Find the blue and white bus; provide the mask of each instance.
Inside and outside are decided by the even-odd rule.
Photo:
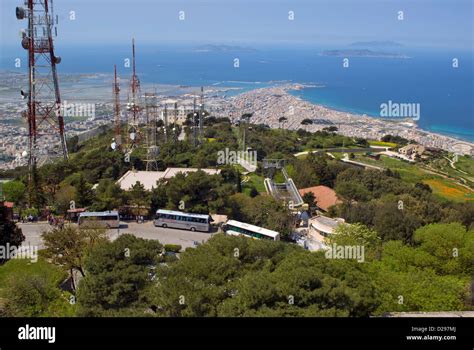
[[[198,231],[209,232],[211,222],[213,221],[211,215],[201,214],[186,213],[184,212],[167,210],[159,209],[156,213],[154,225],[158,227],[168,228],[166,227],[174,228],[185,229],[193,231]]]
[[[253,225],[245,223],[240,222],[235,220],[228,220],[223,228],[226,234],[239,236],[241,235],[257,239],[263,239],[276,240],[274,241],[280,240],[280,233],[278,232],[267,229]]]
[[[118,228],[120,225],[120,219],[119,215],[117,211],[108,211],[104,212],[84,212],[79,214],[78,223],[79,227],[93,227],[114,228]]]

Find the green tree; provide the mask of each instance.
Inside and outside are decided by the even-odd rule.
[[[82,174],[81,174],[78,179],[77,183],[75,184],[76,192],[76,207],[87,207],[91,204],[93,199],[93,195],[92,186],[88,183],[87,182]]]
[[[308,204],[309,208],[311,212],[314,211],[317,206],[316,199],[313,192],[306,192],[302,197],[304,203]]]
[[[374,217],[374,228],[384,240],[402,240],[407,243],[412,241],[413,232],[421,225],[420,219],[407,209],[402,210],[398,208],[398,204],[395,202],[385,202],[378,205]]]
[[[128,314],[137,310],[142,310],[141,315],[148,308],[147,291],[156,277],[156,266],[161,260],[162,245],[157,241],[145,240],[125,233],[114,241],[99,245],[92,250],[86,261],[85,267],[86,275],[79,284],[78,293],[78,313],[82,316],[93,316],[123,314]]]
[[[64,185],[61,185],[59,190],[55,193],[55,207],[58,214],[66,214],[68,209],[70,209],[71,205],[71,201],[73,201],[76,197],[76,191],[75,187],[72,186],[67,184],[62,184]]]
[[[242,212],[244,217],[244,221],[254,225],[264,227],[279,232],[284,237],[289,234],[293,223],[292,216],[288,208],[279,201],[267,195],[259,195],[251,200],[248,206],[242,207]]]
[[[414,240],[419,246],[421,250],[426,252],[437,259],[438,263],[435,267],[439,274],[470,274],[474,273],[474,230],[469,231],[462,225],[458,223],[451,223],[449,224],[433,224],[427,225],[416,230],[414,234]]]
[[[9,220],[8,216],[7,208],[0,204],[0,247],[4,248],[8,245],[12,247],[16,247],[20,246],[25,239],[21,229],[17,227],[15,223]],[[5,262],[4,256],[0,256],[0,264]]]
[[[280,116],[278,120],[279,124],[279,128],[281,128],[283,124],[284,125],[287,121],[287,118],[283,116],[281,118]]]
[[[354,201],[363,201],[367,200],[370,196],[370,192],[361,184],[357,182],[349,181],[338,181],[336,188],[336,193],[350,204]]]
[[[58,160],[53,163],[49,163],[45,165],[38,169],[40,182],[39,184],[44,194],[46,200],[46,204],[50,206],[55,206],[55,197],[58,191],[60,190],[63,180],[72,174],[75,170],[75,166],[71,163],[64,160]]]
[[[165,208],[168,202],[167,194],[166,189],[166,183],[163,181],[158,181],[155,187],[152,189],[150,198],[151,206],[151,212],[154,213],[159,209]]]
[[[142,215],[149,210],[150,204],[150,195],[145,189],[144,185],[137,181],[131,188],[128,193],[129,199],[129,203],[134,207],[135,215]]]
[[[65,272],[47,262],[40,257],[39,260],[32,265],[28,260],[20,259],[16,259],[12,260],[0,267],[1,271],[0,278],[0,295],[3,300],[3,311],[0,307],[0,313],[7,317],[50,317],[73,316],[75,307],[69,303],[71,295],[60,290],[59,285],[64,281],[67,276]]]
[[[341,224],[334,230],[333,234],[329,236],[328,241],[329,244],[336,244],[342,246],[360,246],[364,248],[364,260],[367,261],[378,258],[382,248],[382,242],[376,231],[373,230],[361,224]]]
[[[84,259],[93,247],[107,240],[106,231],[103,229],[90,227],[90,228],[79,229],[73,226],[65,226],[63,229],[55,228],[49,231],[43,232],[41,236],[43,240],[45,248],[44,252],[44,256],[49,259],[55,264],[62,267],[72,275],[73,270],[78,270],[84,277]]]
[[[443,219],[443,222],[457,222],[461,223],[468,229],[474,229],[474,202],[466,202],[462,203],[458,203],[452,204],[446,209],[446,213]]]
[[[217,235],[196,249],[189,249],[182,253],[180,260],[162,269],[162,276],[155,291],[155,305],[159,306],[158,316],[180,316],[191,317],[224,316],[230,317],[249,316],[358,316],[368,315],[377,305],[372,285],[361,264],[344,262],[342,264],[325,258],[323,254],[308,252],[299,247],[279,242],[258,241],[242,237],[233,237]]]
[[[169,180],[166,186],[166,192],[168,200],[167,206],[171,209],[181,209],[184,203],[184,211],[199,213],[209,213],[209,204],[219,198],[219,194],[216,192],[216,188],[222,184],[222,177],[218,175],[208,175],[201,171],[197,171],[186,175],[182,173],[178,173],[175,177]]]
[[[20,181],[16,180],[14,181],[10,181],[3,184],[3,191],[5,198],[6,201],[14,202],[17,206],[21,206],[24,202],[26,199],[26,187],[24,183]]]
[[[368,267],[368,271],[373,277],[375,287],[379,296],[380,304],[374,314],[379,315],[388,312],[427,311],[440,311],[461,310],[465,309],[465,302],[468,298],[471,275],[439,275],[435,270],[439,265],[436,257],[420,248],[415,248],[405,245],[400,241],[391,241],[384,245],[381,261],[373,261]]]
[[[103,179],[100,180],[95,192],[95,197],[91,207],[92,210],[97,211],[104,211],[118,209],[124,202],[124,195],[123,191],[120,186],[110,179]]]

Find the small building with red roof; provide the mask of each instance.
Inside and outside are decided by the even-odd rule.
[[[331,188],[323,185],[316,186],[302,189],[299,190],[300,195],[303,197],[306,193],[310,192],[314,195],[317,207],[322,211],[327,212],[331,206],[336,205],[342,203],[338,198],[335,191]]]

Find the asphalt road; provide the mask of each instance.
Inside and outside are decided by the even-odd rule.
[[[119,229],[108,230],[109,239],[113,240],[116,239],[119,235],[127,233],[146,239],[158,240],[163,244],[179,244],[184,249],[188,247],[195,247],[195,242],[203,243],[209,239],[212,235],[211,233],[201,232],[194,232],[190,231],[158,227],[154,227],[153,222],[147,222],[142,224],[138,224],[134,222],[121,222],[121,225]],[[45,247],[40,236],[42,232],[50,230],[52,226],[45,222],[40,222],[38,223],[19,223],[18,226],[22,229],[25,239],[22,246],[29,246],[27,245],[37,246],[39,250]]]

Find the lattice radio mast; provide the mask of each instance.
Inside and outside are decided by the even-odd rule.
[[[128,125],[127,129],[128,135],[128,152],[131,152],[134,148],[138,147],[140,140],[140,136],[139,125],[140,121],[141,109],[139,101],[140,93],[140,83],[136,73],[135,50],[135,41],[136,40],[132,39],[132,76],[130,82],[128,101],[127,106],[128,116],[127,121]]]
[[[204,95],[203,88],[201,85],[200,107],[199,118],[199,141],[201,145],[203,142],[203,132],[204,126],[203,128],[204,110]]]
[[[145,160],[146,166],[146,171],[154,171],[158,170],[158,164],[156,158],[158,155],[159,149],[157,145],[157,120],[158,112],[157,101],[157,97],[155,93],[145,93],[145,100],[146,122],[146,139],[147,155]]]
[[[114,81],[113,85],[114,105],[114,126],[115,142],[118,148],[119,147],[120,147],[122,142],[121,127],[121,123],[120,100],[120,89],[119,84],[117,78],[117,72],[116,65],[114,65]]]
[[[29,87],[27,92],[21,91],[23,98],[27,98],[28,110],[26,114],[28,125],[29,142],[28,147],[28,164],[30,171],[30,190],[36,192],[36,183],[32,185],[37,162],[59,156],[67,160],[68,154],[65,136],[64,120],[61,109],[61,100],[56,67],[61,61],[61,57],[54,55],[53,30],[56,37],[57,31],[58,18],[53,15],[53,0],[26,0],[23,7],[16,7],[16,16],[18,20],[28,19],[28,27],[22,34],[22,47],[28,51]]]

